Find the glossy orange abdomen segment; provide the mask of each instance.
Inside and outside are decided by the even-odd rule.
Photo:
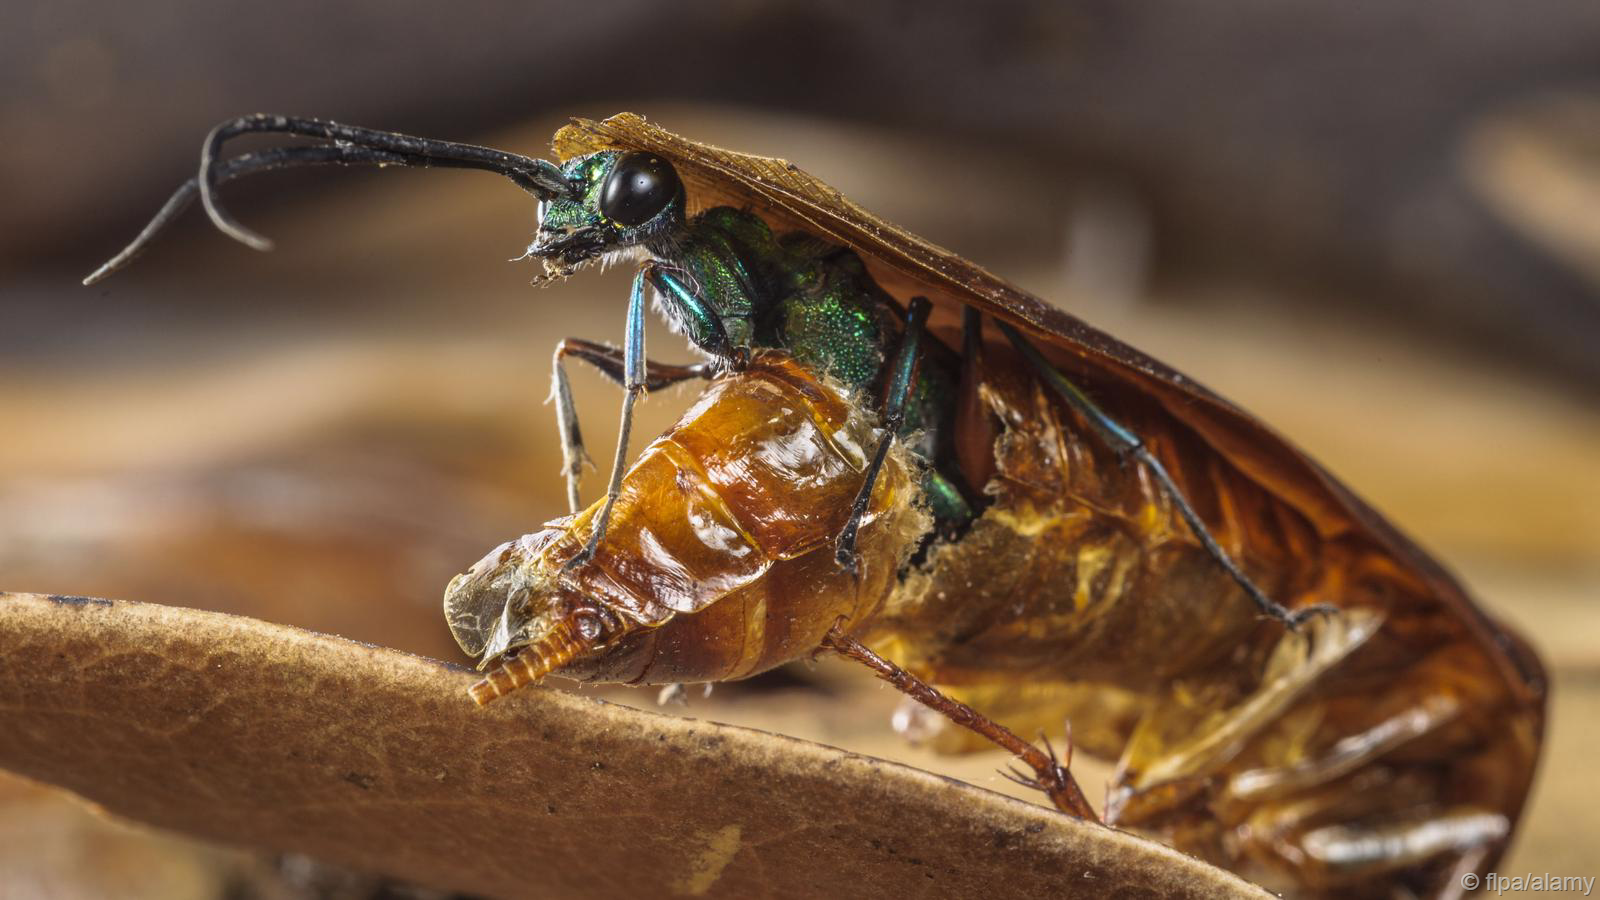
[[[745,677],[812,653],[837,620],[855,621],[871,615],[897,582],[898,571],[931,522],[919,505],[915,466],[904,451],[892,452],[875,488],[874,500],[860,534],[862,573],[854,578],[834,564],[832,544],[863,481],[868,455],[881,436],[873,414],[844,393],[838,383],[816,376],[779,353],[760,353],[745,370],[718,378],[671,429],[646,448],[625,476],[609,528],[592,561],[570,573],[559,568],[587,539],[599,504],[552,526],[564,532],[541,549],[537,563],[566,590],[600,601],[640,626],[606,652],[574,662],[558,673],[581,679],[634,682],[710,681]]]

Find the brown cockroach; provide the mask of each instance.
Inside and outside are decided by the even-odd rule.
[[[623,351],[569,339],[557,352],[557,397],[572,480],[582,453],[560,360],[589,360],[627,388],[617,459],[606,499],[568,516],[494,550],[446,589],[445,614],[459,643],[491,670],[471,691],[480,704],[549,675],[634,684],[736,680],[829,649],[866,664],[909,696],[1017,754],[1055,805],[1073,815],[1094,815],[1064,766],[1012,732],[1070,720],[1077,749],[1119,761],[1103,816],[1297,896],[1453,895],[1467,872],[1486,873],[1505,850],[1528,792],[1543,733],[1545,679],[1539,660],[1515,634],[1484,614],[1445,570],[1305,455],[1253,418],[1180,373],[953,255],[876,218],[789,163],[695,144],[626,113],[600,122],[578,120],[555,136],[562,166],[491,150],[283,117],[252,117],[221,125],[208,141],[201,172],[111,268],[121,265],[196,192],[225,231],[259,243],[217,208],[209,190],[229,177],[292,164],[466,165],[503,173],[542,199],[540,237],[529,250],[559,276],[590,260],[629,251],[642,256]],[[697,302],[756,280],[726,246],[750,247],[769,232],[786,237],[767,251],[824,260],[881,309],[860,312],[863,328],[899,329],[901,348],[864,382],[844,383],[796,341],[762,339],[764,325]],[[625,470],[628,416],[638,392],[695,376],[711,382],[689,411]],[[941,352],[956,375],[943,451],[902,428],[925,355]],[[711,363],[677,368],[643,361],[642,296],[651,286]],[[290,132],[330,143],[216,160],[221,140],[244,131]],[[936,525],[934,471],[943,465],[979,499],[957,529]],[[723,269],[687,228],[739,209],[715,234]]]

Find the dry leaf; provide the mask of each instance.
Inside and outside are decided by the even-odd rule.
[[[913,769],[763,732],[643,712],[556,691],[528,690],[481,710],[464,694],[473,674],[436,661],[246,618],[138,603],[0,593],[0,766],[71,789],[120,815],[214,840],[309,854],[342,865],[392,874],[437,887],[507,897],[700,895],[742,897],[995,895],[1113,897],[1264,896],[1243,881],[1159,845]]]

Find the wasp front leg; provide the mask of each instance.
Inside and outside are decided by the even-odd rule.
[[[570,511],[576,513],[580,508],[578,487],[583,463],[589,460],[582,438],[569,380],[564,365],[565,359],[572,357],[590,364],[605,377],[619,386],[626,387],[625,350],[576,338],[565,338],[558,344],[553,356],[552,397],[556,407]],[[713,363],[682,365],[655,362],[647,359],[644,363],[644,388],[646,392],[662,389],[694,378],[709,379],[717,373]]]
[[[618,442],[608,484],[606,497],[586,545],[565,564],[568,570],[587,564],[604,537],[619,493],[626,463],[634,405],[639,395],[652,386],[645,358],[644,301],[646,284],[688,306],[689,313],[696,316],[704,336],[697,343],[715,358],[706,368],[676,367],[688,377],[708,377],[724,367],[738,368],[746,361],[747,353],[731,345],[719,318],[673,273],[657,263],[648,263],[639,270],[632,284],[623,347],[620,354],[621,384],[625,392],[620,417]],[[556,394],[568,483],[569,500],[575,512],[577,507],[576,476],[584,456],[571,394],[557,356]]]
[[[644,368],[644,290],[649,268],[640,269],[633,282],[628,309],[622,358],[622,382],[625,393],[620,418],[618,442],[605,500],[588,541],[583,548],[566,563],[566,569],[578,568],[591,558],[604,535],[620,489],[631,429],[633,408],[638,396],[647,386]],[[558,383],[558,415],[562,419],[564,455],[568,458],[569,501],[576,510],[576,492],[572,471],[582,454],[581,441],[578,437],[575,414],[570,401],[570,390],[565,398],[560,397],[562,385]],[[577,452],[577,456],[567,455],[569,433],[565,431],[569,420],[571,425],[570,437]]]

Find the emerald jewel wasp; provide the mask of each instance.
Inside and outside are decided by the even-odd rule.
[[[539,199],[537,234],[526,253],[557,279],[598,260],[636,262],[621,347],[569,338],[555,348],[553,378],[570,513],[495,549],[446,588],[445,616],[460,645],[491,671],[472,691],[480,704],[550,674],[594,681],[674,683],[740,679],[827,648],[867,665],[910,697],[1012,751],[1033,773],[1022,777],[1068,814],[1095,817],[1064,764],[1014,733],[1070,718],[1076,748],[1118,761],[1103,821],[1148,832],[1196,855],[1298,896],[1449,895],[1464,874],[1488,872],[1506,847],[1526,797],[1542,739],[1545,681],[1539,661],[1518,637],[1478,609],[1454,578],[1320,467],[1256,420],[1178,372],[953,255],[877,218],[788,162],[708,147],[624,113],[602,121],[576,120],[555,136],[556,161],[308,119],[259,115],[223,122],[205,140],[200,168],[128,248],[85,281],[93,282],[126,264],[197,195],[221,230],[261,250],[268,242],[231,219],[216,198],[220,183],[272,169],[321,164],[467,167],[502,174]],[[578,481],[585,450],[564,366],[571,359],[591,364],[623,388],[621,432],[605,496],[583,508]],[[629,465],[631,411],[641,392],[692,379],[708,382],[703,395]],[[704,359],[688,365],[653,362],[644,355],[645,304],[649,300]],[[258,131],[313,139],[224,159],[226,140]]]

